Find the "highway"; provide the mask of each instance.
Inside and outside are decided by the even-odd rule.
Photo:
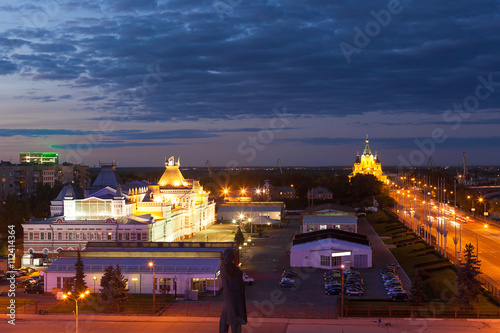
[[[500,287],[500,228],[497,224],[491,223],[486,224],[482,216],[474,218],[457,209],[456,222],[454,208],[448,205],[442,204],[439,208],[436,202],[429,202],[424,196],[418,188],[410,190],[406,190],[404,196],[401,190],[392,190],[391,195],[398,203],[397,213],[400,218],[406,220],[414,229],[418,222],[418,217],[420,217],[420,223],[422,230],[424,227],[423,222],[425,217],[429,218],[433,223],[431,231],[434,246],[437,238],[436,226],[440,220],[448,232],[446,246],[446,251],[454,255],[455,247],[453,240],[455,236],[455,231],[458,241],[457,248],[457,252],[460,252],[460,243],[463,252],[466,244],[472,243],[475,249],[478,239],[479,249],[479,259],[481,262],[481,271],[497,282],[497,288]]]

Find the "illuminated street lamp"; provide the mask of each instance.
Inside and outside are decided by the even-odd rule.
[[[344,317],[344,295],[345,291],[344,284],[344,269],[345,267],[342,263],[341,267],[342,273],[342,287],[341,304],[341,317]]]
[[[93,277],[94,285],[94,293],[96,293],[96,289],[95,285],[97,278],[96,276]]]
[[[155,311],[155,289],[156,283],[155,278],[154,263],[149,261],[148,266],[152,268],[153,276],[153,314]]]
[[[75,311],[76,323],[76,333],[80,332],[79,331],[79,322],[78,317],[79,315],[78,300],[82,299],[82,300],[91,292],[88,290],[83,293],[82,293],[78,296],[73,295],[70,291],[69,291],[62,296],[64,300],[69,299],[71,299],[75,301],[75,305],[76,307]]]

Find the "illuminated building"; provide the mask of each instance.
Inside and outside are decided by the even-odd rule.
[[[170,158],[165,165],[166,169],[158,184],[150,184],[145,181],[123,182],[115,170],[116,164],[101,164],[101,170],[95,181],[82,196],[73,183],[68,183],[55,199],[51,201],[52,218],[23,224],[24,234],[24,248],[26,253],[41,253],[46,256],[64,250],[74,250],[85,247],[88,241],[108,242],[134,242],[138,241],[171,242],[191,237],[198,231],[206,228],[215,222],[215,203],[209,201],[208,194],[196,180],[184,179],[179,169],[180,163]]]
[[[53,152],[21,152],[20,155],[20,163],[47,164],[59,164],[59,153]]]
[[[359,174],[370,174],[376,177],[380,181],[387,184],[387,177],[383,174],[380,162],[378,156],[377,151],[374,156],[370,149],[369,145],[368,134],[365,139],[366,144],[362,155],[357,154],[352,173],[349,175],[349,179]]]

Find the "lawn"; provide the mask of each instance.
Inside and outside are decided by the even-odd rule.
[[[16,306],[18,309],[26,305],[30,304],[35,303],[35,301],[31,299],[26,298],[14,297]],[[7,307],[12,303],[10,303],[11,298],[9,297],[2,297],[4,296],[0,297],[0,312],[8,312]],[[7,295],[7,294],[8,293],[4,294]]]

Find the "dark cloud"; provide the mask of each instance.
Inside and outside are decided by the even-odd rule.
[[[34,80],[57,80],[75,88],[97,87],[106,92],[107,100],[92,96],[84,97],[82,101],[102,102],[103,110],[128,113],[127,120],[154,121],[169,121],[206,118],[222,119],[244,116],[266,116],[277,103],[288,104],[290,113],[298,115],[332,115],[359,114],[370,111],[435,113],[445,110],[474,92],[478,76],[493,72],[500,82],[500,60],[496,55],[500,42],[500,37],[490,32],[499,30],[498,2],[487,0],[471,3],[463,0],[446,3],[431,1],[402,1],[403,12],[391,16],[391,22],[347,63],[339,45],[343,42],[354,45],[355,27],[364,29],[367,23],[374,20],[369,11],[379,12],[387,8],[387,1],[290,1],[285,4],[271,1],[219,1],[227,6],[223,12],[210,1],[140,1],[124,0],[112,2],[102,1],[69,1],[59,6],[60,15],[64,10],[79,17],[57,15],[60,24],[50,29],[12,29],[0,34],[0,46],[7,43],[11,51],[27,44],[32,49],[32,54],[12,54],[9,70],[3,70],[3,74],[15,71],[17,66],[30,69]],[[481,107],[497,106],[500,99],[498,94],[481,103]],[[27,14],[45,9],[39,6],[23,9]]]

